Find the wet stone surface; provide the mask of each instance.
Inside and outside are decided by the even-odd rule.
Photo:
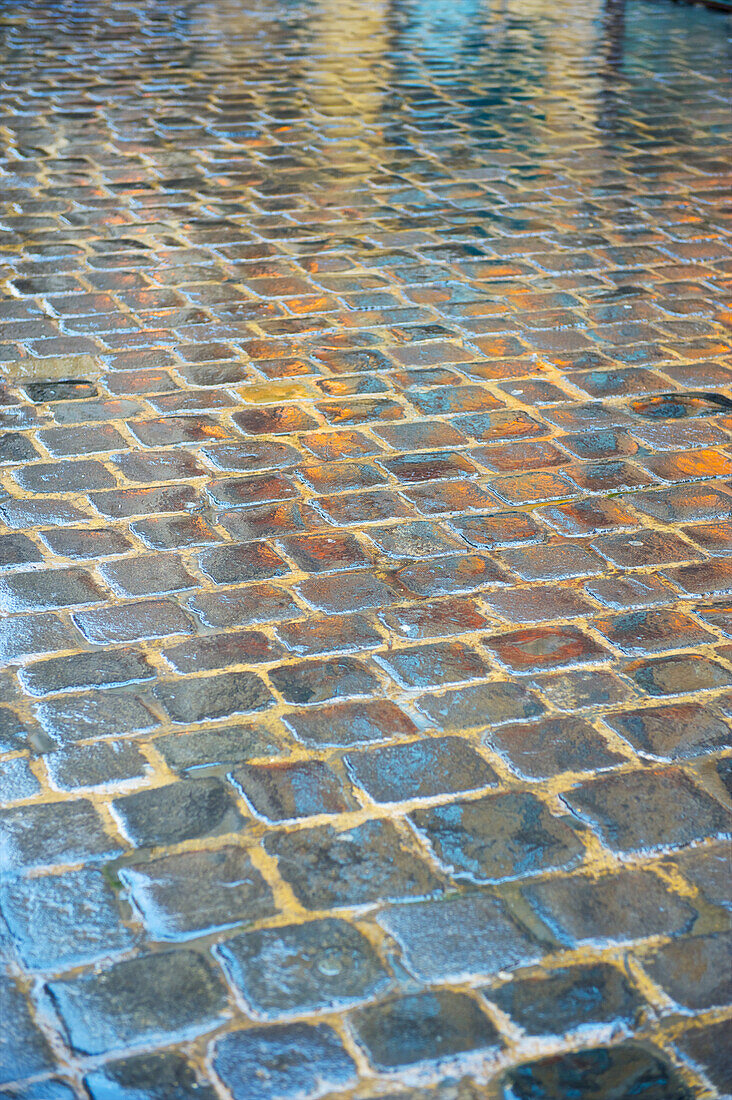
[[[214,1100],[215,1094],[211,1086],[202,1085],[194,1069],[184,1057],[171,1052],[161,1054],[139,1055],[108,1063],[86,1076],[84,1082],[94,1100],[174,1100]]]
[[[0,1092],[1,1100],[75,1100],[76,1095],[70,1084],[54,1079],[48,1078],[28,1085],[11,1086],[9,1090]]]
[[[0,979],[0,1005],[2,1009],[2,1017],[6,1024],[0,1043],[0,1080],[3,1084],[28,1076],[34,1076],[54,1068],[53,1054],[46,1038],[35,1024],[28,1004],[21,990],[11,978],[4,974]]]
[[[355,906],[393,897],[424,897],[440,891],[444,880],[426,860],[407,848],[402,834],[392,822],[375,819],[342,832],[329,825],[287,834],[275,832],[265,839],[265,850],[278,860],[283,879],[307,908]]]
[[[511,1100],[542,1100],[563,1095],[568,1096],[573,1094],[591,1100],[620,1100],[633,1094],[646,1096],[650,1100],[690,1100],[692,1095],[675,1068],[663,1060],[655,1053],[638,1046],[627,1044],[611,1049],[594,1048],[529,1064],[508,1074],[505,1096]]]
[[[560,1034],[584,1026],[601,1023],[619,1023],[632,1028],[643,1002],[622,973],[614,967],[601,963],[585,966],[559,969],[540,974],[533,978],[517,979],[506,985],[485,990],[485,997],[495,1004],[530,1035]]]
[[[368,998],[386,987],[389,979],[376,954],[362,934],[346,922],[329,919],[294,926],[247,933],[224,942],[218,950],[227,971],[249,1005],[259,1014],[271,1018],[335,1005],[339,1007]]]
[[[245,850],[237,847],[226,846],[210,851],[190,851],[161,857],[146,863],[135,863],[119,868],[119,877],[127,887],[131,898],[152,940],[185,939],[210,930],[242,922],[249,922],[272,916],[277,912],[270,889]],[[188,890],[190,881],[197,883],[195,891]]]
[[[181,1038],[209,1029],[225,1018],[227,999],[223,981],[210,963],[197,952],[180,950],[140,957],[121,962],[108,969],[78,977],[49,982],[48,989],[72,1047],[82,1053],[93,1054],[147,1041]]]
[[[542,946],[514,916],[504,900],[489,893],[472,893],[467,896],[438,901],[387,908],[378,917],[379,922],[399,944],[404,962],[415,976],[425,981],[462,980],[470,975],[487,975],[537,961],[546,952]]]
[[[504,793],[466,802],[453,802],[447,805],[413,812],[411,819],[419,831],[425,834],[441,863],[452,873],[480,882],[518,877],[551,867],[569,867],[577,862],[582,851],[581,843],[569,825],[549,815],[542,803],[531,794]]]
[[[132,946],[136,937],[121,922],[113,892],[103,873],[95,869],[84,869],[66,874],[7,881],[0,887],[0,911],[7,926],[19,958],[28,970],[69,969],[124,952]]]
[[[112,804],[126,834],[137,846],[150,847],[176,843],[204,836],[213,836],[236,831],[242,823],[242,819],[224,785],[216,779],[186,780],[151,790],[141,790],[116,800]]]
[[[187,3],[10,4],[0,20],[0,932],[0,1097],[29,1100],[718,1100],[731,1093],[729,977],[732,681],[732,378],[730,317],[728,20],[721,11],[663,0],[346,1],[193,0]]]
[[[357,1079],[355,1065],[333,1030],[325,1025],[296,1024],[276,1025],[271,1028],[230,1032],[217,1042],[215,1048],[214,1067],[236,1100],[274,1100],[281,1097],[285,1100],[302,1096],[318,1097],[354,1085]]]
[[[372,1061],[378,1068],[387,1070],[451,1056],[477,1049],[484,1050],[497,1046],[501,1040],[490,1020],[482,1013],[475,1001],[463,994],[446,991],[435,993],[426,992],[403,997],[355,1011],[352,1018],[356,1035],[367,1050]]]

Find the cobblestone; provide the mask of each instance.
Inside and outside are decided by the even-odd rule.
[[[732,824],[732,815],[700,789],[680,769],[659,767],[643,771],[602,777],[572,789],[563,797],[577,812],[591,822],[610,848],[622,851],[645,850],[658,846],[683,845],[702,836],[728,835]]]
[[[650,1100],[689,1100],[691,1094],[674,1068],[657,1054],[634,1044],[628,1044],[611,1050],[596,1048],[547,1059],[523,1066],[509,1074],[509,1096],[518,1100],[545,1100],[558,1095],[575,1093],[593,1100],[603,1100],[642,1089]]]
[[[644,1006],[643,1001],[620,970],[607,964],[599,963],[594,965],[557,969],[532,977],[520,978],[496,988],[488,987],[484,992],[485,997],[505,1012],[530,1035],[553,1035],[599,1023],[618,1023],[632,1028]]]
[[[667,944],[643,962],[645,969],[666,992],[684,1007],[695,1009],[702,1009],[731,1003],[732,991],[727,965],[730,947],[729,935],[699,936],[683,944]],[[693,981],[688,980],[693,973]]]
[[[486,892],[444,900],[388,908],[377,918],[400,945],[404,959],[411,972],[424,981],[463,981],[471,975],[488,975],[537,961],[545,953],[541,945],[515,917],[502,899]]]
[[[236,831],[241,818],[225,787],[219,780],[211,778],[188,780],[151,789],[144,789],[115,800],[112,806],[126,833],[132,841],[143,846],[157,846],[163,844],[172,844],[198,837]]]
[[[267,1029],[249,1029],[227,1033],[216,1045],[214,1067],[236,1100],[273,1100],[277,1097],[289,1100],[303,1095],[317,1097],[354,1085],[357,1079],[355,1066],[332,1029],[321,1023],[315,1026],[295,1023],[287,1025],[275,1025]]]
[[[716,1100],[730,1094],[729,883],[732,645],[730,538],[732,412],[729,325],[729,103],[724,13],[664,0],[587,0],[581,3],[383,0],[86,4],[11,4],[0,21],[0,612],[0,948],[0,1096],[36,1100],[580,1100]]]
[[[442,881],[425,860],[417,857],[406,849],[396,826],[389,821],[374,819],[346,831],[338,832],[331,826],[323,826],[291,834],[279,833],[270,835],[265,842],[267,851],[277,858],[282,876],[306,907],[319,910],[328,902],[331,907],[346,905],[356,906],[382,899],[397,897],[425,897],[441,890]]]
[[[0,888],[0,912],[17,946],[18,953],[25,966],[32,970],[67,969],[97,961],[129,949],[135,938],[121,922],[114,895],[102,872],[97,870],[85,869],[66,874],[6,882]]]
[[[254,1011],[273,1019],[305,1011],[347,1006],[369,998],[389,985],[389,978],[368,940],[347,922],[329,919],[287,927],[245,933],[225,942],[218,950],[235,984]]]
[[[476,751],[459,738],[435,738],[416,741],[366,752],[350,752],[343,758],[354,781],[377,802],[397,802],[419,798],[428,798],[447,793],[472,790],[497,785],[499,781],[495,772]]]
[[[486,1051],[498,1045],[500,1038],[492,1023],[481,1011],[476,1002],[464,994],[447,991],[435,993],[427,992],[406,996],[356,1011],[353,1016],[354,1032],[366,1048],[372,1062],[377,1068],[391,1070],[430,1060],[437,1060],[476,1049]]]
[[[690,1030],[679,1040],[678,1045],[702,1071],[709,1082],[722,1096],[732,1088],[732,1072],[725,1052],[728,1048],[731,1030],[728,1020],[722,1020],[706,1027]]]
[[[3,873],[64,863],[68,864],[91,859],[98,860],[113,854],[119,847],[104,830],[102,820],[90,802],[80,799],[72,801],[40,803],[0,811],[0,831],[5,855]]]
[[[418,830],[424,832],[440,860],[448,870],[459,876],[464,874],[474,881],[494,881],[523,875],[554,866],[572,866],[580,856],[582,846],[570,826],[550,815],[542,804],[531,794],[504,793],[468,802],[454,802],[448,805],[413,812],[411,818]]]
[[[22,993],[10,977],[3,975],[0,979],[0,1002],[3,1018],[7,1025],[0,1040],[0,1083],[4,1084],[29,1076],[34,1076],[54,1068],[53,1056],[47,1039],[34,1023],[29,1007]]]
[[[576,942],[600,943],[604,941],[619,942],[652,936],[692,931],[700,916],[692,901],[679,897],[670,897],[656,876],[649,871],[623,870],[597,880],[586,877],[559,879],[525,887],[522,892],[528,903],[542,918],[560,941],[569,945]]]
[[[237,847],[224,847],[212,850],[182,852],[152,860],[148,863],[130,864],[119,868],[119,878],[129,886],[131,897],[152,937],[157,940],[183,939],[217,928],[226,928],[243,920],[250,921],[273,916],[277,911],[268,885],[254,866],[246,851]],[[192,876],[196,879],[196,890],[192,894],[186,887]]]
[[[60,979],[49,983],[48,989],[73,1048],[84,1053],[97,1054],[130,1044],[186,1035],[210,1028],[226,1016],[226,995],[223,981],[203,956],[193,951],[179,950],[138,957],[120,962],[109,968],[75,978]]]
[[[86,1076],[84,1080],[93,1100],[117,1097],[121,1100],[134,1100],[145,1095],[151,1100],[215,1100],[216,1095],[211,1085],[202,1085],[193,1067],[181,1055],[166,1052],[162,1054],[140,1055],[108,1063]]]

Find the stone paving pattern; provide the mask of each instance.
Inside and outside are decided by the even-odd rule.
[[[732,687],[732,400],[729,364],[729,91],[723,14],[658,1],[376,0],[32,3],[6,5],[0,20],[0,403],[1,780],[3,841],[0,1096],[28,1100],[482,1100],[684,1100],[732,1095],[729,865]]]

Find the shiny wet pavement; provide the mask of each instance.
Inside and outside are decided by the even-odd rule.
[[[320,1097],[426,1100],[685,1100],[729,1095],[729,733],[732,710],[730,285],[728,19],[719,13],[659,0],[361,0],[86,3],[7,4],[0,18],[0,558],[2,941],[8,965],[0,987],[0,1096],[39,1100],[311,1100]]]

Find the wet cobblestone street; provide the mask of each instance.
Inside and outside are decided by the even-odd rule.
[[[41,1100],[705,1100],[732,1096],[729,837],[732,830],[732,461],[729,20],[723,13],[661,0],[118,0],[26,0],[0,10],[0,612],[0,1099]]]

